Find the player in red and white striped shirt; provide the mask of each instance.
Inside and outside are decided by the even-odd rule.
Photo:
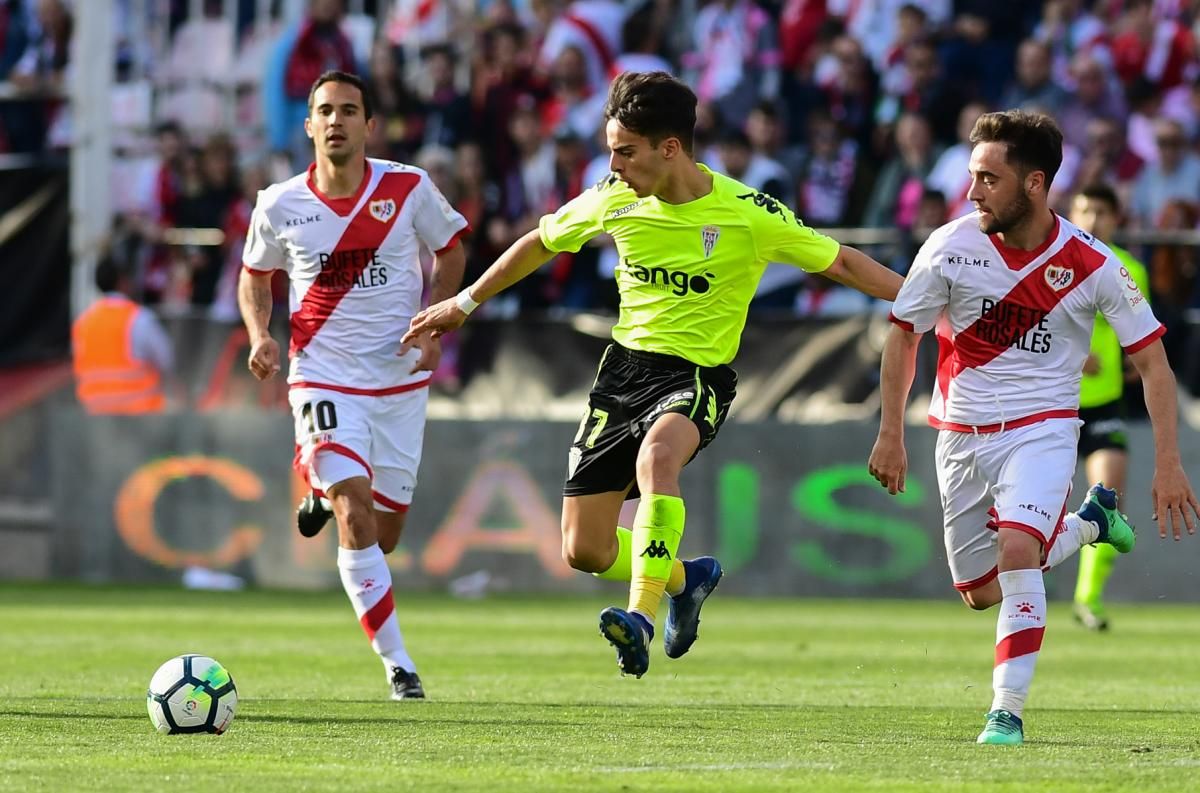
[[[1200,508],[1181,464],[1176,435],[1175,381],[1159,337],[1165,332],[1119,259],[1101,242],[1049,210],[1046,196],[1062,158],[1062,134],[1049,116],[1011,111],[982,115],[971,133],[970,200],[978,211],[939,228],[922,247],[893,306],[893,329],[882,354],[882,425],[869,464],[872,475],[893,494],[903,490],[907,461],[903,437],[903,415],[921,334],[934,328],[940,345],[937,379],[928,420],[938,431],[936,465],[944,510],[945,547],[955,587],[969,607],[982,610],[1000,603],[993,677],[994,699],[980,743],[1018,744],[1023,741],[1022,713],[1045,628],[1046,608],[1043,574],[1087,543],[1106,542],[1126,553],[1134,547],[1134,532],[1117,509],[1115,491],[1093,486],[1078,513],[1065,513],[1076,460],[1080,379],[1097,311],[1105,316],[1141,374],[1157,445],[1153,493],[1161,537],[1170,525],[1177,540],[1184,525],[1193,534]]]
[[[313,83],[305,127],[315,146],[315,161],[308,171],[260,192],[246,240],[238,298],[252,346],[248,367],[262,380],[280,370],[279,349],[267,330],[271,311],[270,273],[284,268],[290,279],[289,399],[295,416],[296,464],[314,491],[301,505],[298,520],[302,535],[314,536],[328,519],[327,502],[339,526],[338,569],[359,621],[388,672],[394,699],[424,698],[424,690],[403,641],[395,613],[390,572],[383,555],[396,547],[415,486],[422,446],[429,374],[440,361],[440,343],[426,335],[407,347],[400,342],[420,304],[424,280],[418,257],[421,245],[435,252],[431,291],[434,302],[456,294],[466,261],[459,239],[467,230],[467,220],[450,206],[424,171],[407,165],[364,157],[365,139],[375,123],[362,81],[349,73],[327,72]]]

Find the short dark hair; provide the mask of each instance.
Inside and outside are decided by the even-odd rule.
[[[631,132],[646,137],[656,146],[669,136],[678,138],[685,152],[692,156],[696,114],[697,96],[687,85],[666,72],[627,72],[620,74],[612,80],[604,110],[605,119],[614,119]]]
[[[1023,174],[1036,170],[1044,171],[1046,178],[1047,191],[1062,162],[1062,132],[1052,118],[1044,114],[1019,110],[985,113],[976,121],[970,136],[970,143],[997,142],[1006,144],[1006,160],[1014,165]]]
[[[103,293],[107,293],[117,291],[121,278],[121,270],[111,255],[105,255],[97,262],[94,272],[94,280],[97,288]]]
[[[1121,210],[1120,200],[1117,193],[1113,187],[1106,183],[1092,183],[1087,185],[1080,190],[1079,195],[1090,200],[1097,200],[1107,203],[1114,213],[1119,213]]]
[[[330,70],[321,74],[313,83],[308,98],[308,109],[310,116],[314,108],[315,94],[319,87],[330,82],[344,83],[356,87],[360,92],[365,118],[370,119],[373,115],[373,106],[369,90],[364,80],[357,75],[336,70]]]

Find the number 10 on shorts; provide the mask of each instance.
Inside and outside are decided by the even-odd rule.
[[[307,430],[311,434],[315,434],[319,431],[324,432],[336,428],[337,424],[336,406],[330,401],[324,400],[322,401],[305,403],[301,408],[301,415]]]

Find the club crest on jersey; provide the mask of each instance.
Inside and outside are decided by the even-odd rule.
[[[705,258],[709,258],[720,236],[720,229],[716,226],[709,225],[703,227],[701,232]]]
[[[1045,271],[1045,279],[1047,284],[1057,291],[1064,289],[1070,286],[1074,279],[1074,271],[1069,267],[1064,267],[1056,265],[1049,265]]]
[[[388,198],[369,202],[368,208],[372,217],[383,223],[388,222],[396,212],[396,203],[394,199]]]

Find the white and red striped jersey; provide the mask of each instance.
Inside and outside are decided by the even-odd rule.
[[[252,272],[286,269],[290,279],[290,364],[288,382],[294,386],[325,386],[352,393],[377,395],[402,391],[428,380],[429,373],[410,373],[420,353],[415,350],[400,356],[401,338],[420,307],[424,280],[418,256],[421,243],[437,254],[451,247],[468,228],[465,218],[454,210],[422,169],[393,162],[368,158],[366,174],[355,196],[333,199],[320,193],[312,178],[313,169],[259,192],[244,250],[243,263]]]
[[[997,237],[980,231],[977,211],[938,228],[921,248],[892,308],[892,321],[909,331],[922,333],[936,327],[939,349],[937,380],[929,411],[929,424],[940,429],[989,432],[1027,425],[1041,419],[1077,416],[1082,369],[1088,354],[1095,316],[1099,311],[1114,328],[1127,353],[1138,352],[1166,332],[1128,272],[1105,244],[1058,216],[1053,233],[1037,250],[1026,251],[1005,247]]]

